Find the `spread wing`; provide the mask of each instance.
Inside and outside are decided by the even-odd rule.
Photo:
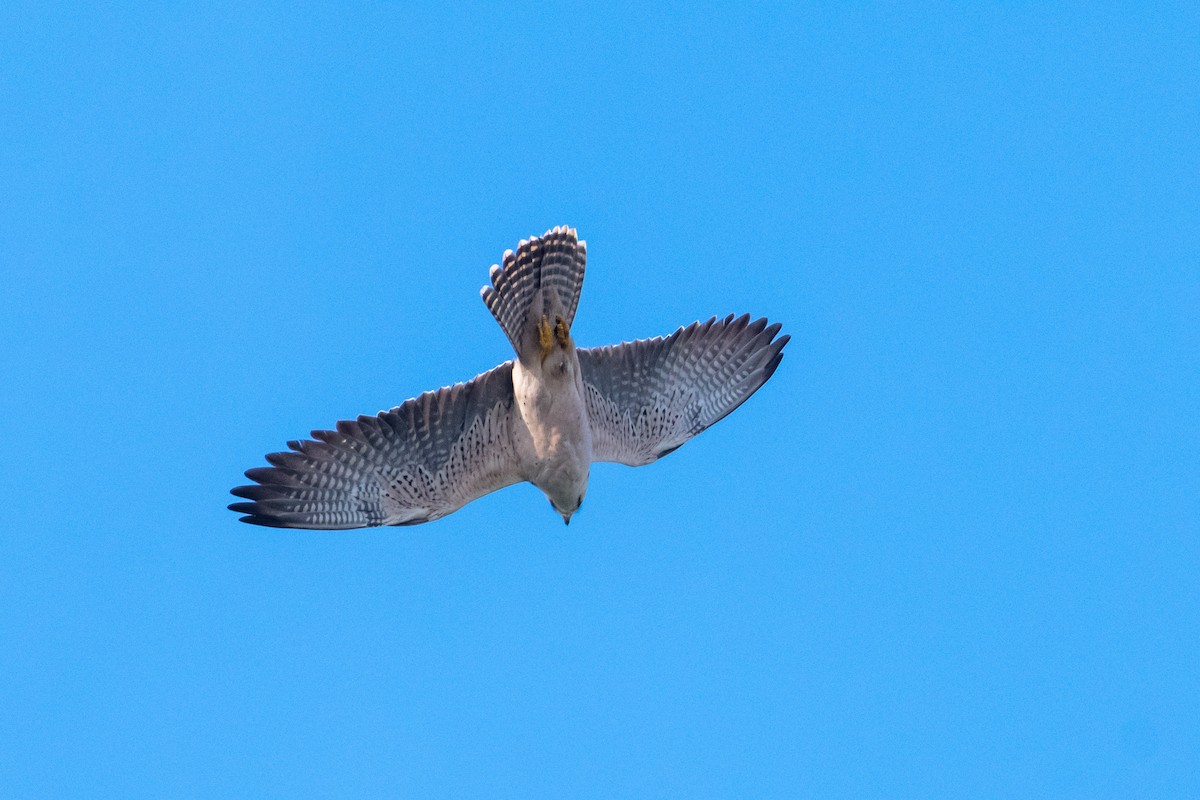
[[[667,336],[603,347],[578,350],[586,403],[592,429],[594,460],[618,462],[633,466],[648,464],[669,453],[734,410],[769,379],[780,362],[788,336],[775,338],[781,326],[762,319],[750,323],[748,314],[735,319],[732,315],[724,319],[692,324]]]
[[[271,453],[265,459],[273,466],[250,469],[245,474],[256,484],[236,487],[231,493],[251,501],[233,503],[228,508],[246,515],[241,521],[274,527],[332,529],[415,524],[445,516],[480,496],[522,480],[520,462],[512,444],[513,396],[510,361],[469,381],[420,395],[387,412],[336,423],[336,431],[312,431],[313,440],[287,442],[292,452]]]

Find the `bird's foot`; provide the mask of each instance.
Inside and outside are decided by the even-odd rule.
[[[554,335],[547,317],[544,314],[537,323],[536,328],[538,343],[541,353],[541,359],[543,360],[548,356],[554,345]]]
[[[556,317],[556,322],[554,330],[556,339],[559,345],[565,349],[570,341],[569,336],[569,330],[564,320],[560,317]]]

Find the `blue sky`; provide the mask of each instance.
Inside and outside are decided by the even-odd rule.
[[[1200,20],[1193,6],[987,5],[518,6],[365,4],[327,9],[242,4],[114,9],[8,3],[0,11],[0,258],[7,309],[0,317],[0,432],[8,444],[0,532],[0,794],[10,797],[1158,797],[1200,795],[1200,424]],[[650,468],[596,467],[584,510],[567,529],[532,486],[512,487],[427,526],[340,533],[265,530],[237,523],[227,490],[286,440],[473,375],[509,357],[506,341],[477,296],[490,264],[519,239],[566,222],[589,241],[589,274],[574,332],[581,345],[656,335],[710,315],[745,311],[780,321],[792,339],[776,377],[738,412]]]

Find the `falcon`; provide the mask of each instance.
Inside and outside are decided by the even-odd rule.
[[[268,467],[251,468],[244,475],[255,483],[234,488],[232,494],[247,501],[228,505],[247,523],[286,528],[337,529],[416,524],[444,517],[483,495],[526,480],[540,488],[566,524],[585,499],[592,462],[646,465],[668,454],[733,411],[763,385],[779,366],[788,335],[778,336],[781,325],[743,315],[692,323],[667,336],[593,348],[577,348],[571,334],[585,273],[586,245],[572,228],[557,227],[504,253],[501,265],[493,265],[481,297],[514,348],[516,357],[466,382],[422,394],[390,410],[337,423],[334,430],[313,430],[311,439],[287,442],[289,451],[267,454]]]

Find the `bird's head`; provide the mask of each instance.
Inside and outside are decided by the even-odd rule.
[[[581,492],[574,499],[565,503],[561,503],[562,497],[557,500],[553,497],[549,497],[551,505],[558,514],[563,518],[564,524],[569,525],[570,520],[574,513],[578,511],[583,501],[585,492]]]
[[[588,484],[588,474],[586,468],[581,474],[577,473],[572,469],[568,469],[556,476],[556,480],[541,486],[553,509],[562,517],[565,524],[569,524],[571,518],[579,509],[587,492]]]

